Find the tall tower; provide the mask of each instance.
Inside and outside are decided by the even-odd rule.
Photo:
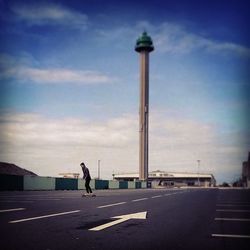
[[[136,43],[135,50],[140,53],[140,103],[139,114],[140,118],[139,119],[139,180],[148,180],[148,126],[149,104],[149,53],[154,50],[153,42],[150,36],[148,36],[146,32],[143,32],[141,36],[137,39]]]

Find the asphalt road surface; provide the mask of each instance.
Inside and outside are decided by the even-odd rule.
[[[82,191],[46,191],[0,192],[0,246],[1,250],[14,249],[36,250],[77,249],[97,249],[108,250],[117,249],[122,250],[135,249],[150,249],[154,250],[161,249],[173,250],[182,249],[238,249],[249,249],[250,241],[250,190],[234,189],[214,189],[153,189],[121,190],[101,190],[95,192],[98,197],[81,197]]]

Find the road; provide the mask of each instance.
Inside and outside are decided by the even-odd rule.
[[[150,249],[154,250],[161,249],[175,250],[180,249],[226,249],[248,249],[250,242],[250,190],[232,189],[138,189],[134,190],[102,190],[96,191],[97,197],[81,197],[81,191],[46,191],[0,192],[0,245],[2,250],[13,249],[37,250],[76,249],[117,249],[122,250],[135,249]],[[135,214],[139,213],[140,218],[130,218],[129,214]]]

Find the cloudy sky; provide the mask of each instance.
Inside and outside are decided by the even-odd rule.
[[[150,109],[149,148],[149,170],[197,172],[197,160],[201,160],[200,171],[213,173],[219,182],[232,181],[240,177],[242,161],[246,160],[250,149],[249,116],[250,94],[249,71],[250,47],[248,1],[239,0],[231,1],[216,0],[202,1],[171,0],[137,1],[94,0],[50,1],[0,0],[0,131],[0,161],[14,163],[43,176],[56,176],[62,172],[80,172],[79,162],[84,161],[90,169],[93,178],[97,176],[97,162],[101,159],[101,177],[110,179],[115,172],[138,172],[139,130],[139,55],[134,51],[135,41],[145,29],[153,39],[155,51],[150,54]]]

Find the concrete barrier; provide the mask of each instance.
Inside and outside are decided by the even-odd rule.
[[[58,190],[77,190],[78,188],[78,179],[66,178],[56,178],[55,181],[55,189]]]
[[[78,183],[78,190],[85,190],[85,180],[81,179],[77,179]],[[90,182],[90,186],[92,190],[95,190],[95,180],[91,180]]]
[[[119,189],[128,189],[128,182],[126,181],[119,181]]]
[[[136,189],[140,189],[141,187],[141,182],[140,181],[136,181],[135,183],[135,187]]]
[[[16,190],[20,191],[23,190],[23,176],[13,175],[1,174],[0,177],[0,190],[3,191],[12,191]]]
[[[141,188],[148,188],[149,187],[147,181],[142,181],[141,184]]]
[[[108,189],[109,187],[109,181],[105,180],[95,180],[95,189]]]
[[[134,189],[147,188],[147,182],[145,181],[120,181],[110,180],[109,183],[109,189]]]
[[[78,190],[84,190],[85,188],[85,180],[81,179],[78,179]]]
[[[55,178],[51,177],[47,177],[33,176],[24,176],[24,190],[55,190],[55,185],[56,187],[55,181],[56,183]]]
[[[119,189],[119,181],[110,180],[109,183],[109,189]]]
[[[85,182],[83,179],[63,178],[44,177],[36,176],[26,176],[4,175],[0,175],[0,191],[9,190],[85,190]],[[90,186],[92,190],[99,189],[134,189],[145,188],[149,187],[147,181],[131,181],[101,180],[90,180]]]
[[[128,181],[128,189],[135,189],[136,187],[136,182],[132,181]]]

